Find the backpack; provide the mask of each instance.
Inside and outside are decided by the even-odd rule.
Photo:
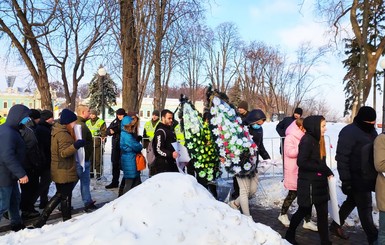
[[[376,178],[377,178],[378,173],[375,168],[374,163],[374,151],[373,147],[374,143],[373,142],[365,145],[361,148],[361,167],[362,177],[368,186],[370,191],[375,191]]]
[[[155,159],[155,154],[153,146],[153,141],[151,141],[148,145],[146,153],[146,157],[148,165],[150,166],[154,163]],[[163,129],[159,129],[155,131],[157,131],[160,130],[164,132],[165,137],[166,137],[166,133]]]
[[[137,153],[136,156],[136,161],[137,171],[141,171],[145,169],[146,167],[146,160],[142,153]]]

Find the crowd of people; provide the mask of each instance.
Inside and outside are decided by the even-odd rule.
[[[90,212],[97,209],[90,193],[90,178],[101,178],[103,165],[102,161],[103,147],[107,136],[111,136],[111,153],[112,175],[111,183],[105,186],[106,189],[119,188],[119,197],[141,183],[140,172],[136,166],[136,155],[144,149],[152,148],[155,159],[149,166],[150,177],[165,172],[185,172],[193,175],[217,198],[214,181],[208,181],[206,172],[202,171],[197,174],[199,167],[197,157],[182,166],[177,164],[178,154],[172,143],[179,141],[183,145],[190,143],[195,136],[184,132],[190,116],[180,118],[179,123],[172,111],[165,109],[160,112],[155,110],[150,121],[146,122],[141,136],[139,130],[139,117],[134,113],[127,113],[122,107],[116,111],[116,117],[107,128],[105,121],[97,117],[98,112],[81,103],[76,109],[76,113],[64,108],[56,122],[51,111],[30,109],[23,105],[14,105],[9,111],[8,116],[0,127],[0,136],[4,143],[0,150],[0,219],[5,215],[10,219],[12,230],[17,231],[24,228],[23,220],[37,218],[30,228],[43,227],[53,210],[60,204],[63,221],[71,219],[71,201],[73,188],[80,180],[80,189],[85,211]],[[374,126],[376,119],[376,114],[373,108],[365,106],[360,108],[352,123],[343,128],[339,135],[336,154],[336,159],[343,193],[347,196],[339,211],[340,224],[334,221],[328,226],[328,208],[329,192],[328,181],[335,176],[326,163],[326,152],[324,136],[326,129],[326,121],[323,116],[313,115],[302,118],[303,110],[296,107],[292,116],[286,118],[277,125],[277,131],[282,137],[281,151],[284,164],[284,185],[288,192],[281,209],[278,219],[284,226],[288,227],[285,238],[293,244],[298,244],[295,236],[298,225],[304,220],[303,227],[319,233],[321,244],[330,244],[329,232],[343,239],[348,239],[343,230],[344,221],[356,206],[369,244],[385,244],[385,173],[385,153],[385,134],[378,136]],[[200,124],[215,122],[210,129],[214,139],[208,138],[208,142],[201,138],[206,148],[213,147],[219,158],[215,158],[233,175],[233,191],[229,205],[250,217],[249,200],[257,191],[258,179],[258,156],[265,159],[271,159],[263,144],[263,130],[262,126],[266,119],[265,113],[259,109],[249,110],[247,101],[241,101],[236,108],[236,117],[232,117],[232,104],[228,108],[226,113],[214,107],[223,108],[225,102],[212,99],[211,116],[208,110],[206,116],[199,119]],[[220,135],[219,131],[223,130],[220,117],[228,115],[240,133],[242,130],[241,146],[248,148],[225,148],[229,144],[224,141],[227,136]],[[373,184],[362,177],[362,166],[371,162],[378,171],[377,184]],[[375,190],[380,214],[379,231],[374,224],[372,213],[372,197],[370,193]],[[298,208],[289,221],[288,210],[297,197]],[[48,191],[52,180],[56,187],[56,194],[49,199]],[[317,223],[312,221],[312,206],[315,206]],[[38,200],[41,213],[35,209],[35,204]],[[120,170],[124,175],[120,182]]]

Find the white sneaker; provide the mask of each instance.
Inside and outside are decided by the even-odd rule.
[[[233,200],[228,203],[231,208],[238,210],[240,209],[240,206],[237,206],[234,200]]]
[[[315,222],[311,221],[308,222],[304,221],[303,226],[304,229],[306,229],[317,232],[318,230],[317,224]]]
[[[287,214],[282,215],[281,213],[278,218],[278,219],[285,227],[289,227],[290,223],[289,219],[288,218]]]

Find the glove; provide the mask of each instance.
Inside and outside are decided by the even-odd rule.
[[[86,140],[80,139],[78,140],[73,144],[76,149],[78,150],[79,148],[84,147],[86,143],[85,141]]]
[[[343,181],[342,184],[341,188],[343,193],[346,195],[348,195],[352,193],[352,187],[350,182],[348,181]]]

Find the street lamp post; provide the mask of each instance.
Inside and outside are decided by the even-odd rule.
[[[104,77],[106,74],[107,73],[105,68],[101,65],[98,70],[98,73],[100,77],[99,83],[100,81],[100,87],[102,98],[101,97],[102,105],[102,119],[105,120],[105,106],[104,89],[103,83],[104,81]]]
[[[383,98],[382,115],[382,132],[385,132],[385,59],[382,59],[380,63],[380,66],[383,70],[384,74],[383,89],[382,94],[383,92]]]

